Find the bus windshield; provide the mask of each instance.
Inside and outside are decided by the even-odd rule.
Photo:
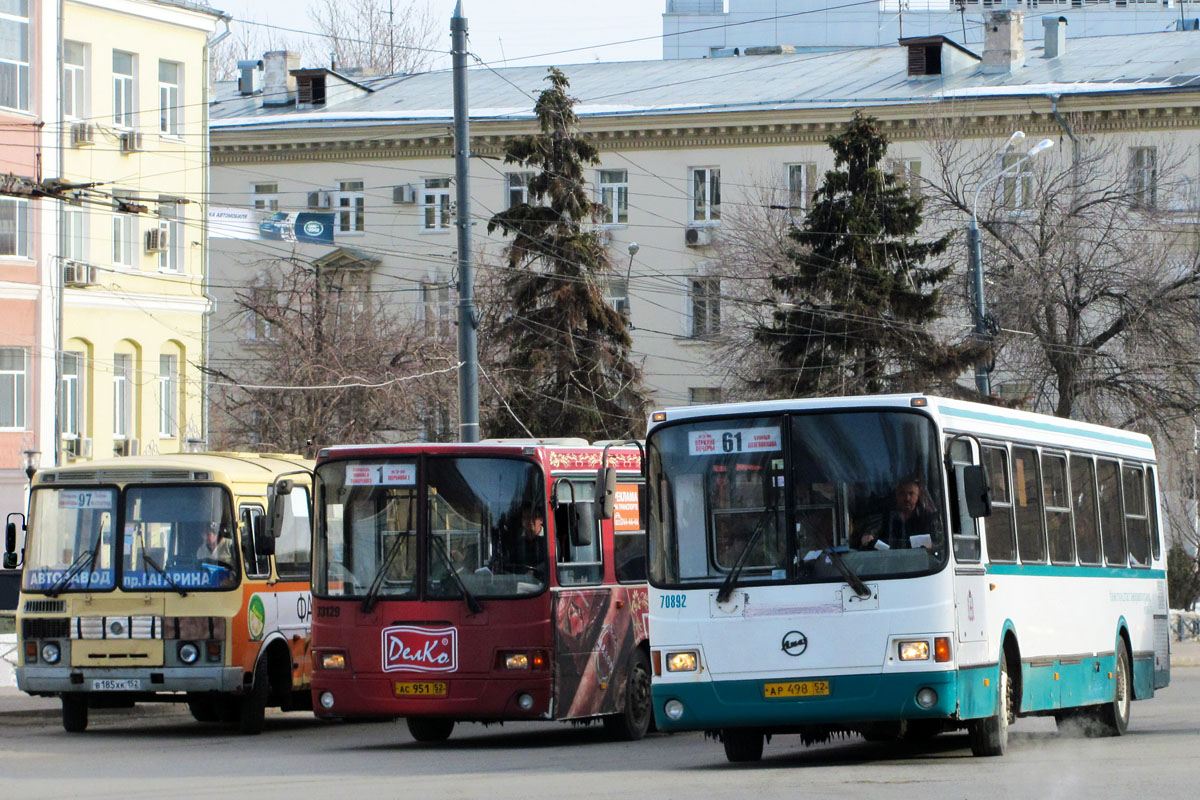
[[[226,492],[216,486],[137,486],[127,488],[124,495],[124,530],[121,587],[126,590],[149,591],[179,591],[232,588],[239,583],[238,563],[233,536],[232,511]]]
[[[647,445],[652,514],[649,531],[650,581],[660,587],[719,585],[735,570],[739,584],[843,581],[845,566],[862,578],[909,576],[940,570],[947,562],[941,476],[934,425],[922,414],[892,410],[832,412],[694,420],[652,430]]]
[[[54,592],[75,590],[98,591],[110,590],[114,587],[113,544],[113,529],[117,504],[117,490],[112,488],[91,487],[86,489],[74,488],[37,488],[32,495],[23,585],[24,590]]]
[[[541,472],[533,463],[516,459],[425,456],[420,462],[424,475],[418,475],[418,460],[397,458],[329,462],[318,467],[318,514],[315,545],[314,592],[324,597],[378,597],[382,599],[463,599],[465,591],[477,598],[519,597],[543,591],[548,581],[548,551],[545,529],[545,492]]]

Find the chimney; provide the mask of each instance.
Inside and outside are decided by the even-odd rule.
[[[1044,28],[1044,52],[1043,57],[1048,59],[1055,58],[1065,53],[1067,24],[1067,18],[1061,16],[1055,17],[1046,16],[1042,21]]]
[[[263,60],[238,60],[237,67],[239,75],[238,84],[239,94],[246,96],[253,94],[259,89],[259,74],[263,68]]]
[[[985,18],[985,34],[982,64],[982,72],[986,74],[1000,74],[1012,72],[1024,65],[1023,13],[1016,11],[1002,10],[989,12]]]
[[[262,99],[264,106],[276,106],[293,104],[296,100],[297,82],[291,71],[300,67],[300,53],[292,51],[279,50],[265,53],[263,58],[264,68]]]

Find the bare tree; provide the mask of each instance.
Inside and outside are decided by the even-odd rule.
[[[260,280],[235,294],[239,320],[253,342],[251,357],[205,367],[210,379],[214,445],[220,448],[249,448],[310,453],[320,444],[395,441],[414,438],[445,440],[454,437],[456,362],[451,331],[438,329],[438,320],[401,320],[370,286],[370,270],[328,266],[294,257],[269,262]]]
[[[331,55],[338,66],[362,68],[368,74],[412,73],[427,68],[431,63],[439,41],[438,21],[427,0],[316,0],[309,6],[309,16],[322,39],[310,43],[308,55],[317,63],[323,63]]]

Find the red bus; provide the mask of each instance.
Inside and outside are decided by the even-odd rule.
[[[317,716],[333,718],[404,717],[415,740],[445,741],[458,721],[554,720],[601,721],[616,739],[638,740],[652,722],[645,572],[646,547],[640,450],[636,443],[592,445],[581,439],[501,440],[470,444],[414,444],[329,447],[318,454],[314,503],[313,701]],[[598,468],[614,467],[617,477],[611,519],[594,511]]]

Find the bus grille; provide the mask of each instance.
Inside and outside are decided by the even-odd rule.
[[[70,622],[70,637],[75,639],[163,639],[162,618],[154,616],[111,616],[97,617],[73,617]]]
[[[75,470],[45,475],[41,478],[43,483],[77,483],[81,482],[92,483],[122,483],[137,482],[211,480],[211,473],[204,471],[193,471],[185,469],[110,469],[108,470]]]
[[[65,602],[60,599],[46,599],[42,600],[26,600],[23,607],[23,613],[62,613],[65,609]]]
[[[37,639],[66,638],[69,634],[69,620],[65,618],[24,618],[22,622],[22,638],[27,641]]]

